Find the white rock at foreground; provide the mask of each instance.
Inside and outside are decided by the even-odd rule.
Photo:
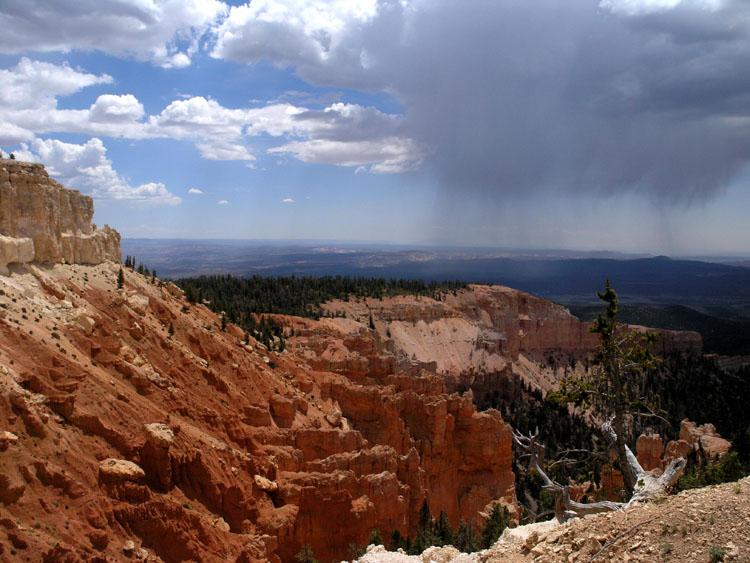
[[[467,554],[461,553],[452,546],[438,547],[431,547],[426,550],[419,556],[415,555],[411,556],[401,552],[392,552],[388,551],[381,545],[370,545],[363,556],[357,559],[355,563],[468,563],[474,563],[479,561],[477,554]]]

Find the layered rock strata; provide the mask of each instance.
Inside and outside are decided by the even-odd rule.
[[[107,226],[100,230],[92,222],[94,212],[92,199],[76,191],[65,188],[50,178],[43,165],[0,158],[0,274],[8,274],[8,265],[34,262],[48,264],[64,262],[86,264],[98,264],[108,260],[120,261],[120,234]]]
[[[564,307],[507,287],[498,286],[472,285],[467,289],[441,294],[439,300],[417,296],[402,296],[380,299],[372,298],[330,302],[324,305],[325,312],[334,318],[324,318],[319,321],[291,318],[285,321],[295,335],[288,344],[314,368],[344,374],[351,379],[375,378],[381,380],[391,374],[437,376],[444,381],[448,392],[471,390],[478,405],[488,404],[491,398],[503,395],[510,399],[519,392],[522,383],[545,392],[554,387],[563,375],[573,370],[582,374],[587,360],[599,344],[599,336],[590,332],[590,323],[581,322]],[[663,355],[674,353],[696,355],[701,354],[702,340],[699,333],[659,330],[654,352]],[[375,328],[368,329],[370,317]],[[644,332],[644,327],[629,327]]]

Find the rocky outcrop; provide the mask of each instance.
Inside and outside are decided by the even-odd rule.
[[[659,434],[648,433],[639,435],[636,444],[636,453],[637,459],[641,466],[646,471],[663,468],[662,456],[664,451],[664,442]]]
[[[401,296],[380,299],[370,298],[328,302],[322,307],[332,317],[316,321],[294,318],[279,318],[295,336],[287,340],[288,345],[314,369],[344,374],[350,379],[361,381],[369,377],[383,381],[387,376],[397,373],[411,376],[434,375],[442,379],[448,392],[472,390],[477,405],[488,405],[490,396],[518,394],[521,383],[547,392],[571,369],[582,372],[584,362],[595,350],[600,338],[590,331],[590,323],[581,322],[564,307],[507,287],[472,285],[465,289],[442,294],[438,300],[422,296]],[[702,341],[698,333],[660,330],[653,352],[662,355],[677,353],[694,355],[701,353]],[[647,329],[633,326],[632,330],[643,331]],[[374,328],[368,328],[372,317]]]
[[[684,418],[681,423],[679,439],[668,443],[666,448],[665,457],[665,462],[680,456],[687,458],[687,456],[694,452],[701,452],[709,459],[719,457],[728,452],[731,447],[731,442],[721,437],[718,433],[714,425],[710,423],[699,425]]]
[[[120,261],[120,234],[107,226],[99,231],[92,222],[94,212],[92,199],[76,191],[65,188],[50,178],[43,165],[0,158],[0,273],[7,274],[9,264],[34,262],[48,264],[63,262],[86,264],[97,264],[109,260]]]
[[[700,425],[685,419],[681,422],[679,438],[668,442],[665,448],[662,438],[657,434],[646,433],[639,436],[636,445],[637,459],[645,471],[655,470],[660,471],[674,459],[681,457],[687,460],[691,454],[701,452],[709,459],[720,457],[729,451],[731,447],[731,442],[721,437],[718,433],[714,425],[709,423]]]
[[[481,526],[481,512],[494,502],[515,503],[510,430],[497,411],[479,412],[470,394],[447,393],[445,379],[416,369],[387,369],[385,364],[361,371],[313,369],[301,351],[271,352],[232,325],[220,332],[220,319],[204,307],[190,304],[170,286],[157,284],[125,268],[125,290],[117,291],[117,264],[110,262],[94,266],[56,264],[47,268],[14,269],[0,283],[0,433],[2,437],[4,512],[30,529],[38,522],[52,530],[63,516],[71,522],[69,530],[29,536],[25,555],[34,560],[64,556],[71,560],[89,560],[93,553],[119,561],[125,544],[132,541],[133,553],[146,548],[153,560],[239,561],[290,561],[308,543],[321,563],[348,558],[351,544],[364,545],[375,527],[387,538],[394,530],[413,537],[421,505],[426,499],[435,515],[444,509],[455,528],[461,519]],[[308,325],[312,334],[326,329],[328,320]],[[307,324],[302,319],[282,318],[286,326]],[[362,341],[348,337],[345,343],[355,349]]]

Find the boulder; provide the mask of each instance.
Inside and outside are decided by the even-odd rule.
[[[174,433],[168,425],[161,423],[152,423],[148,424],[145,424],[143,428],[149,443],[156,447],[165,448],[169,448],[173,443],[175,438]]]
[[[106,477],[115,480],[135,482],[145,477],[145,473],[139,465],[127,460],[109,458],[102,461],[99,466],[100,477]]]

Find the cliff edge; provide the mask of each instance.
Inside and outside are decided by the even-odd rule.
[[[92,198],[74,190],[68,189],[51,179],[43,165],[0,158],[0,274],[8,275],[8,265],[28,263],[43,263],[99,264],[106,261],[121,261],[120,234],[106,225],[100,231],[92,221],[94,211]]]

